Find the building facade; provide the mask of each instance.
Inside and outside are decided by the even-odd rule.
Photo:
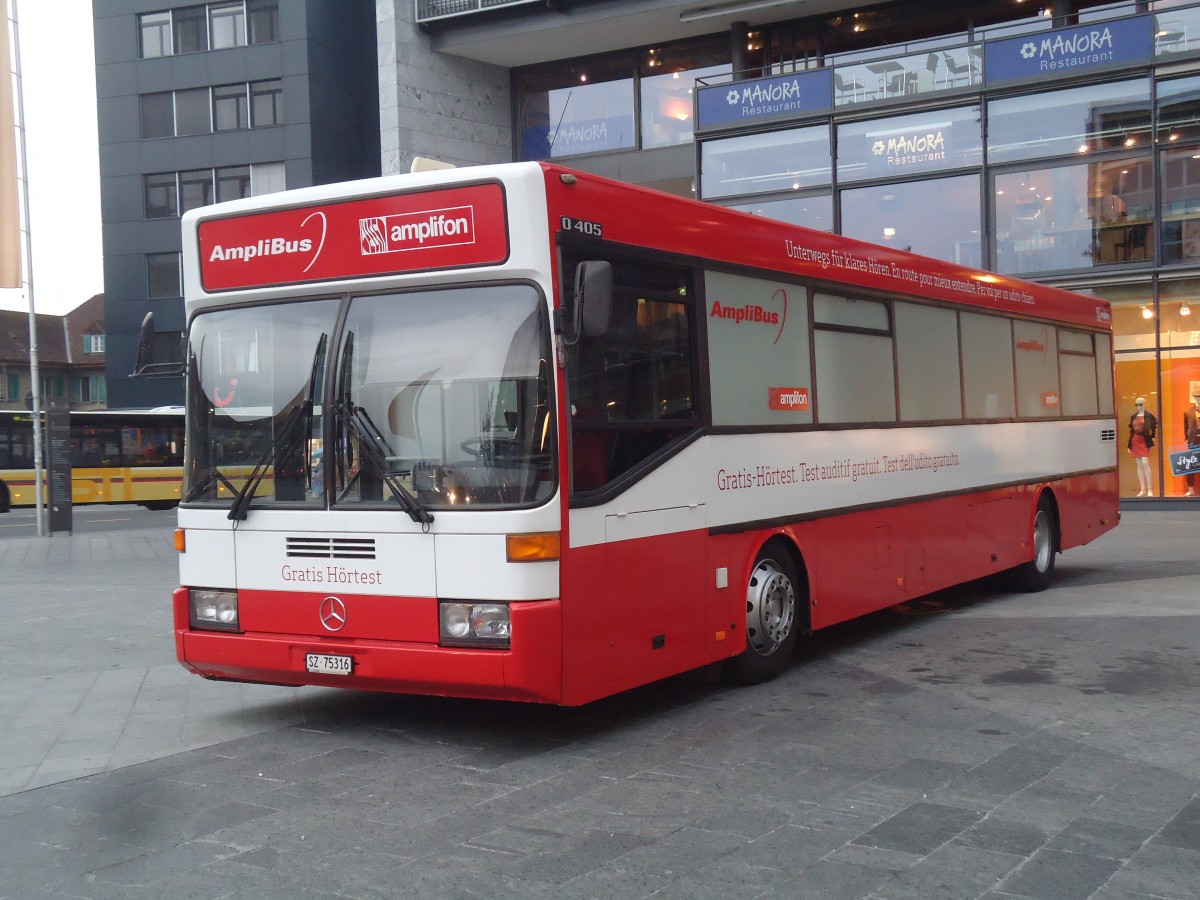
[[[132,378],[141,323],[148,312],[155,314],[155,362],[180,360],[185,326],[180,277],[180,217],[186,210],[217,201],[380,174],[375,13],[373,3],[330,0],[213,0],[207,3],[142,0],[94,0],[107,344],[109,407],[139,408],[183,403],[181,378]]]
[[[235,194],[406,170],[417,155],[465,165],[538,158],[804,225],[1093,294],[1113,303],[1121,445],[1141,397],[1160,429],[1149,462],[1153,496],[1185,496],[1186,480],[1172,476],[1167,453],[1187,446],[1185,423],[1200,387],[1200,335],[1191,310],[1200,290],[1200,4],[1172,1],[987,0],[950,4],[905,0],[850,6],[842,0],[496,0],[223,0],[200,5],[138,0],[96,0],[105,244],[110,406],[178,403],[178,381],[129,380],[138,327],[147,310],[158,313],[162,354],[176,353],[184,324],[178,292],[178,214],[189,207]],[[1122,452],[1122,493],[1133,498],[1145,492],[1135,459]],[[1036,340],[1028,352],[1056,351]]]
[[[1190,480],[1172,475],[1168,453],[1186,448],[1200,388],[1200,331],[1191,308],[1200,297],[1200,5],[1182,2],[1064,2],[880,3],[694,2],[541,4],[471,0],[417,0],[418,18],[436,53],[460,55],[511,68],[513,159],[545,159],[905,250],[1071,288],[1113,303],[1120,443],[1124,449],[1132,425],[1158,424],[1146,483],[1128,451],[1121,456],[1122,496],[1191,496]],[[1031,341],[1028,353],[1055,353],[1045,341]]]
[[[51,403],[68,405],[72,410],[104,409],[107,401],[104,305],[104,295],[94,296],[65,315],[37,314],[35,318],[38,344],[40,397],[43,408]],[[0,410],[26,410],[31,408],[32,394],[30,362],[30,325],[28,312],[0,310]]]

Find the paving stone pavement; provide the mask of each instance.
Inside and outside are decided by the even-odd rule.
[[[918,601],[813,637],[789,672],[771,684],[734,690],[701,673],[643,688],[578,710],[319,690],[213,684],[187,674],[174,662],[168,607],[176,569],[169,528],[0,541],[4,618],[0,641],[0,898],[171,898],[306,897],[737,898],[1167,898],[1200,898],[1200,563],[1191,511],[1130,509],[1118,531],[1060,557],[1056,585],[1044,594],[1018,596],[988,581]]]

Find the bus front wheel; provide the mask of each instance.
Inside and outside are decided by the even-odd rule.
[[[758,555],[748,580],[746,598],[746,646],[742,653],[726,662],[725,673],[729,681],[741,684],[759,683],[776,677],[788,668],[796,643],[799,627],[799,598],[801,594],[793,561],[781,547],[768,545]]]
[[[1016,589],[1030,593],[1043,591],[1050,585],[1055,563],[1055,555],[1057,548],[1057,520],[1052,502],[1044,495],[1039,501],[1035,512],[1031,540],[1033,551],[1033,559],[1011,570],[1011,584]]]

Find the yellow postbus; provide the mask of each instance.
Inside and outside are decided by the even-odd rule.
[[[183,461],[184,414],[181,406],[156,409],[128,411],[119,410],[71,412],[70,421],[72,476],[72,503],[136,503],[151,509],[171,508],[178,503]],[[25,411],[0,411],[0,511],[36,505],[33,416]],[[43,498],[47,475],[43,464]]]

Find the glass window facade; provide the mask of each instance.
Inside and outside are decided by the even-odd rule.
[[[522,159],[546,159],[636,147],[636,139],[633,66],[631,55],[574,60],[571,64],[523,71],[516,76],[518,100],[517,118]]]
[[[1200,327],[1192,325],[1200,295],[1200,62],[1200,2],[1161,2],[1147,5],[1072,2],[1069,21],[1036,15],[999,14],[972,33],[936,34],[915,20],[905,34],[835,45],[812,37],[815,19],[750,31],[744,78],[768,87],[783,75],[826,69],[828,100],[793,113],[706,119],[686,91],[729,81],[728,34],[532,67],[514,73],[516,157],[533,159],[654,149],[696,141],[696,196],[732,208],[953,262],[1061,285],[1113,303],[1113,339],[1091,338],[1077,346],[1081,334],[1031,321],[1007,325],[991,317],[963,314],[952,329],[947,318],[897,302],[886,328],[818,324],[811,363],[842,382],[929,379],[916,407],[872,411],[872,420],[921,421],[956,415],[982,419],[1115,414],[1120,428],[1122,496],[1184,496],[1190,485],[1170,473],[1169,451],[1187,446],[1183,412],[1193,406],[1192,389],[1200,386]],[[1048,38],[1111,22],[1116,35],[1146,29],[1142,54],[1021,71],[1019,58],[1008,67],[991,51],[1001,41]],[[1162,426],[1150,461],[1151,491],[1125,449],[1125,425],[1139,395]],[[928,374],[934,367],[904,336],[923,330],[935,338],[937,369],[963,373],[948,382]],[[855,415],[835,394],[812,396],[817,422]],[[842,358],[887,360],[886,373],[839,372]]]
[[[1028,94],[988,102],[988,157],[990,163],[1073,155],[1147,144],[1150,130],[1150,84],[1147,78]]]
[[[151,299],[174,298],[182,296],[180,258],[180,252],[148,253],[146,257],[147,273],[147,297]]]
[[[696,79],[730,74],[728,39],[722,37],[707,41],[648,48],[640,53],[638,82],[641,116],[641,147],[650,148],[692,143],[694,129],[693,116],[694,87]]]
[[[980,242],[979,231],[979,175],[972,174],[930,180],[884,184],[842,191],[843,234],[873,243],[970,265],[979,265]]]
[[[943,173],[951,169],[980,166],[982,158],[982,139],[979,106],[968,106],[890,118],[846,123],[838,126],[837,139],[838,156],[837,171],[839,181],[845,182],[894,177],[911,177],[924,173]]]
[[[830,184],[832,169],[830,134],[827,124],[805,128],[748,135],[704,142],[701,146],[700,172],[701,194],[706,199],[741,196],[778,191],[799,190],[803,188]]]
[[[279,40],[279,21],[278,0],[220,0],[212,3],[142,14],[138,17],[140,57],[147,58],[222,49]]]

